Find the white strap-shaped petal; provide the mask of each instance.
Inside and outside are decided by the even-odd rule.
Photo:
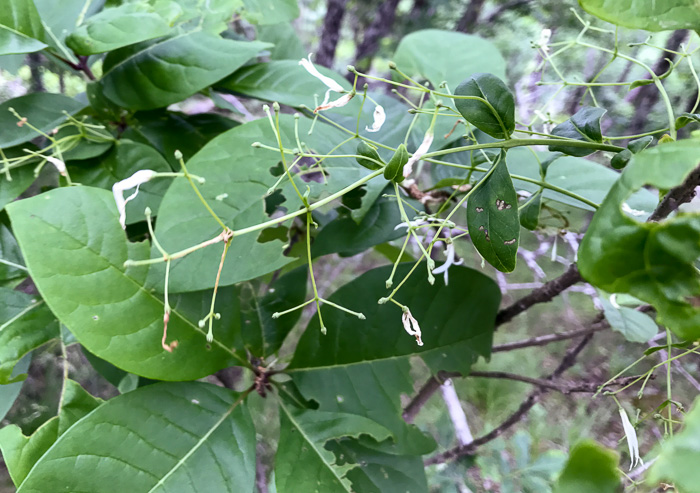
[[[384,109],[381,105],[377,105],[374,110],[373,117],[374,121],[371,127],[365,127],[366,131],[371,132],[378,132],[383,125],[386,119],[386,114]]]
[[[415,337],[416,341],[419,346],[423,346],[421,330],[417,321],[412,315],[409,309],[405,308],[402,315],[402,321],[404,328],[408,334]]]
[[[430,131],[425,134],[423,141],[419,147],[404,166],[403,171],[403,176],[408,177],[412,173],[413,169],[413,165],[421,159],[423,155],[427,153],[429,149],[432,144],[434,137],[433,132]]]
[[[625,411],[622,407],[619,407],[619,411],[628,446],[631,461],[630,470],[640,463],[643,465],[643,462],[640,456],[639,451],[638,439],[636,433],[636,431],[632,425]]]
[[[461,265],[465,260],[461,259],[455,263],[455,251],[453,243],[449,243],[446,248],[445,253],[447,257],[447,261],[432,271],[433,274],[444,274],[444,281],[447,287],[449,279],[448,276],[448,269],[453,265]]]
[[[64,162],[60,159],[49,156],[45,156],[45,159],[49,162],[53,164],[62,176],[66,176],[67,174],[66,166]]]
[[[299,65],[302,65],[310,74],[318,79],[331,90],[337,92],[345,92],[342,86],[332,78],[322,75],[316,68],[311,61],[312,53],[310,53],[308,59],[304,59],[304,58],[299,61]]]
[[[139,170],[130,177],[114,184],[112,190],[119,214],[119,220],[123,229],[126,229],[125,220],[126,222],[126,204],[137,196],[140,185],[149,181],[158,173],[152,170]],[[124,191],[128,190],[136,187],[136,191],[126,199],[124,197]]]
[[[327,91],[326,98],[323,104],[314,109],[314,113],[332,108],[335,108],[344,106],[354,97],[355,93],[350,93],[346,94],[334,101],[327,103],[328,95]]]

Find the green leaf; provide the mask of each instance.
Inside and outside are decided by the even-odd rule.
[[[691,123],[700,123],[700,114],[694,113],[696,114],[685,112],[678,116],[675,123],[676,129],[682,128]]]
[[[199,31],[192,31],[151,42],[149,41],[123,48],[109,53],[104,62],[104,74],[101,81],[106,97],[123,107],[136,110],[159,108],[182,100],[211,85],[236,70],[263,49],[269,47],[268,43],[235,41],[222,38],[209,32]]]
[[[637,139],[633,140],[628,143],[628,149],[634,154],[636,154],[647,148],[651,144],[653,140],[653,136],[647,136]]]
[[[326,447],[332,450],[338,458],[338,464],[350,467],[354,464],[361,465],[351,469],[346,476],[352,483],[353,491],[379,493],[425,493],[429,492],[421,457],[413,455],[400,455],[390,454],[379,450],[364,437],[358,439],[345,438],[329,442]]]
[[[21,390],[25,380],[21,380],[10,384],[0,384],[0,421],[3,420],[11,409]],[[9,380],[16,380],[20,375],[27,374],[28,369],[31,362],[31,352],[22,358],[15,366]]]
[[[182,13],[175,10],[169,10],[176,16],[168,19],[164,18],[152,5],[144,2],[138,3],[128,3],[112,8],[108,8],[93,16],[81,25],[66,38],[66,45],[79,55],[92,55],[106,52],[166,35],[170,30],[175,17]],[[177,6],[176,2],[171,4]]]
[[[243,0],[244,8],[243,15],[250,23],[261,25],[272,25],[291,21],[295,19],[299,16],[299,8],[296,0]]]
[[[617,468],[619,460],[617,453],[601,446],[594,442],[589,440],[578,443],[572,450],[566,465],[554,488],[555,493],[616,493],[620,487],[620,478]]]
[[[680,491],[691,493],[696,493],[700,484],[700,472],[697,467],[700,460],[700,399],[696,399],[691,410],[684,416],[684,429],[663,443],[658,458],[649,471],[646,482],[656,485],[662,481],[672,483]]]
[[[519,210],[519,217],[521,226],[532,231],[536,229],[539,223],[539,218],[541,210],[542,194],[542,189],[531,196],[528,200]]]
[[[602,138],[601,126],[600,122],[607,110],[596,107],[584,107],[569,119],[555,127],[552,131],[552,135],[582,141],[602,143]],[[594,149],[567,146],[564,142],[562,144],[550,145],[548,149],[552,152],[561,152],[568,155],[580,157],[586,156],[594,152]]]
[[[257,140],[271,145],[277,142],[267,119],[260,119],[237,127],[221,135],[207,144],[187,165],[190,172],[206,179],[206,183],[200,186],[201,193],[225,224],[235,230],[268,221],[264,208],[264,198],[278,179],[269,171],[280,163],[280,153],[250,146]],[[214,237],[221,233],[221,227],[209,214],[184,178],[176,178],[172,183],[161,204],[159,220],[156,225],[156,235],[167,252],[178,251]],[[257,241],[257,232],[233,238],[221,275],[221,286],[255,278],[280,268],[293,260],[283,255],[283,243],[278,240],[261,243]],[[205,248],[172,263],[170,285],[172,293],[212,288],[221,258],[221,248]],[[313,201],[324,195],[335,193],[370,173],[355,162],[354,157],[324,160],[327,183],[306,182],[295,176],[298,188],[310,187],[309,201]],[[305,118],[299,120],[299,132],[310,151],[324,155],[347,136],[326,124],[316,123],[312,136],[306,134],[312,122]],[[293,115],[280,115],[280,128],[284,145],[288,148],[296,147]],[[289,213],[302,207],[301,201],[291,187],[288,179],[284,178],[280,187],[286,199],[282,205]],[[367,194],[363,200],[372,202],[385,186],[381,179],[367,183]],[[164,274],[163,265],[152,269],[149,280],[160,289]],[[354,145],[348,143],[334,152],[345,154],[354,154]],[[194,271],[208,274],[192,276]],[[152,256],[160,255],[154,247]]]
[[[332,439],[346,437],[371,436],[379,442],[393,436],[386,428],[365,417],[349,414],[308,410],[303,411],[292,409],[281,401],[280,406],[281,427],[279,444],[275,458],[275,484],[279,493],[307,493],[313,491],[328,493],[344,492],[352,493],[350,483],[345,477],[350,467],[342,467],[336,463],[336,458],[333,453],[325,448],[325,443]]]
[[[371,170],[378,170],[383,168],[384,164],[375,147],[371,146],[363,140],[358,145],[356,153],[361,156],[369,159],[356,158],[356,161],[362,166]]]
[[[372,206],[367,214],[359,224],[349,217],[342,217],[330,222],[321,229],[312,244],[312,257],[317,257],[334,253],[339,253],[341,257],[347,257],[359,254],[372,247],[404,236],[407,231],[394,228],[403,221],[395,199],[380,197]],[[387,187],[384,192],[393,193],[391,189]],[[413,201],[409,201],[413,206],[420,205]]]
[[[520,227],[517,201],[517,197],[505,160],[504,151],[494,166],[492,173],[484,179],[472,193],[467,202],[467,220],[469,233],[472,242],[483,258],[497,269],[503,272],[511,272],[515,269],[517,251],[519,243]]]
[[[277,352],[282,345],[285,338],[294,327],[302,314],[301,309],[278,318],[271,318],[275,312],[281,312],[295,307],[304,302],[306,297],[307,267],[302,266],[282,276],[271,285],[264,296],[257,298],[252,292],[252,287],[241,286],[239,296],[243,318],[242,329],[242,334],[245,346],[250,353],[263,359]]]
[[[697,166],[700,143],[688,140],[655,147],[635,155],[594,216],[581,245],[578,265],[583,277],[596,286],[610,293],[628,293],[654,306],[657,311],[657,321],[685,339],[695,339],[700,336],[700,311],[692,299],[700,295],[700,280],[694,264],[700,253],[700,214],[680,214],[663,222],[640,223],[622,210],[631,194],[646,185],[652,185],[658,189],[667,190],[679,185]],[[631,213],[636,213],[630,205]]]
[[[18,125],[18,120],[8,109],[13,108],[21,117],[25,117],[30,124],[43,132],[50,132],[66,119],[65,113],[74,114],[82,110],[86,105],[72,98],[58,94],[44,93],[33,93],[6,101],[0,105],[0,126],[3,130],[0,136],[0,147],[4,148],[22,144],[40,135],[27,125]]]
[[[611,167],[619,170],[624,168],[628,163],[632,156],[632,152],[628,149],[624,149],[618,153],[613,156],[611,160]]]
[[[609,301],[605,298],[601,298],[605,317],[614,331],[619,332],[630,342],[646,343],[648,341],[658,333],[658,328],[654,320],[644,313],[631,308],[622,306],[616,307]]]
[[[46,491],[47,485],[59,486],[67,491],[113,492],[118,491],[253,491],[255,471],[255,432],[249,413],[236,393],[205,383],[165,384],[144,387],[110,400],[71,427],[36,463],[20,487],[18,493]]]
[[[32,0],[5,0],[0,11],[0,55],[31,53],[41,50],[47,46],[44,41],[44,31],[39,14]]]
[[[8,209],[17,239],[24,255],[32,278],[49,307],[89,351],[125,370],[143,376],[164,380],[183,380],[200,378],[235,363],[240,358],[231,350],[239,333],[235,330],[217,330],[211,348],[207,347],[205,332],[196,325],[202,314],[185,316],[174,306],[168,327],[168,341],[179,340],[178,348],[171,354],[161,348],[164,303],[143,285],[149,269],[142,267],[124,268],[126,259],[142,259],[148,255],[149,246],[144,243],[128,243],[119,223],[112,193],[85,186],[58,189],[11,204]],[[36,237],[44,238],[41,243],[35,241]]]
[[[506,64],[504,58],[493,43],[477,36],[455,32],[433,29],[414,31],[401,39],[393,58],[399,69],[407,75],[429,80],[436,89],[445,80],[449,87],[452,91],[463,80],[478,72],[487,72],[505,80]],[[395,75],[395,80],[401,78]]]
[[[61,396],[61,409],[58,417],[59,419],[58,432],[59,436],[65,432],[74,424],[100,406],[104,401],[91,395],[76,382],[67,378],[64,383]]]
[[[424,346],[418,346],[414,338],[405,333],[401,323],[402,311],[391,303],[377,304],[377,300],[386,294],[385,283],[393,266],[386,266],[369,271],[342,287],[330,297],[330,301],[354,311],[362,312],[366,317],[364,321],[327,305],[323,306],[323,319],[328,330],[327,335],[321,335],[318,318],[314,318],[301,338],[288,371],[304,396],[318,402],[322,411],[343,412],[366,416],[391,430],[398,443],[395,451],[404,450],[408,453],[427,453],[432,447],[415,428],[407,426],[401,418],[400,394],[413,392],[409,375],[409,357],[419,355],[433,371],[443,370],[467,373],[479,356],[489,357],[495,316],[500,300],[500,291],[493,281],[479,272],[461,267],[451,267],[449,289],[439,277],[432,286],[421,276],[409,277],[402,287],[398,301],[407,305],[422,328]],[[412,266],[408,264],[400,264],[395,279],[404,279]]]
[[[579,4],[588,12],[604,20],[614,24],[634,29],[643,29],[649,31],[660,31],[684,29],[700,29],[700,14],[696,0],[629,0],[622,2],[615,0],[579,0]]]
[[[14,424],[0,428],[0,449],[9,473],[15,486],[19,487],[26,478],[32,468],[35,464],[55,442],[58,437],[59,416],[55,416],[47,421],[29,437],[24,436],[20,428]]]
[[[257,30],[257,40],[273,44],[275,48],[271,48],[269,56],[270,60],[292,60],[297,61],[307,56],[307,53],[293,26],[289,23],[284,22],[277,24],[259,26]]]
[[[5,225],[0,223],[0,258],[18,266],[24,266],[24,261],[17,243],[14,237],[10,231]],[[5,281],[23,278],[27,276],[27,271],[20,267],[16,267],[7,263],[0,263],[0,281]]]
[[[305,105],[310,108],[314,108],[321,103],[328,88],[321,81],[310,74],[295,60],[278,60],[265,63],[252,64],[239,69],[229,77],[215,84],[216,89],[272,102],[276,101],[282,104],[294,107]],[[331,78],[340,84],[345,90],[350,90],[352,86],[338,73],[322,66],[315,66],[321,74]]]
[[[402,143],[397,149],[384,168],[384,172],[383,175],[386,180],[400,182],[404,181],[403,171],[405,164],[409,161],[409,156],[405,144]]]
[[[22,375],[12,378],[13,368],[28,353],[52,339],[59,336],[59,330],[54,317],[44,303],[27,294],[7,288],[0,288],[0,297],[3,301],[0,305],[0,334],[0,384],[6,384],[25,379],[27,375]]]
[[[143,143],[152,145],[164,156],[173,169],[179,170],[180,164],[174,157],[174,151],[179,150],[186,162],[207,143],[216,136],[238,125],[235,121],[220,115],[206,113],[194,115],[187,115],[180,113],[160,111],[135,113],[135,120],[122,136]]]
[[[69,166],[69,172],[73,181],[85,185],[103,188],[110,190],[115,183],[131,176],[137,171],[143,169],[149,169],[159,172],[170,172],[171,168],[160,153],[148,145],[141,144],[126,140],[119,140],[107,155],[76,166]],[[126,204],[126,223],[130,224],[144,220],[144,213],[146,206],[150,208],[156,216],[162,198],[170,184],[171,178],[158,178],[140,186],[138,195]],[[125,196],[131,195],[134,190],[125,192]]]
[[[453,94],[460,96],[469,96],[485,100],[488,104],[480,100],[472,99],[455,99],[455,106],[465,120],[492,137],[500,139],[508,138],[515,128],[515,103],[513,95],[502,80],[490,73],[476,73],[458,85]]]

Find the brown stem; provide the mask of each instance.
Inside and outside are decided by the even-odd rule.
[[[648,222],[655,222],[665,218],[677,209],[681,205],[690,201],[695,195],[695,189],[700,183],[700,166],[697,166],[687,177],[683,183],[672,189],[666,194],[654,212],[648,218]]]

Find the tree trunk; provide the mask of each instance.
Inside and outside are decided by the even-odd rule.
[[[471,0],[464,13],[457,25],[456,31],[468,33],[473,32],[474,28],[475,28],[483,7],[485,0]]]
[[[29,65],[31,78],[29,91],[33,93],[46,91],[43,82],[43,72],[41,69],[44,58],[40,53],[36,52],[37,53],[31,53],[27,55],[27,64]]]
[[[645,129],[650,113],[655,105],[659,100],[659,93],[657,88],[652,84],[636,88],[636,93],[628,99],[636,109],[635,114],[628,128],[630,134],[642,133]],[[652,70],[658,75],[661,75],[667,71],[677,56],[672,52],[663,51]],[[678,51],[682,43],[687,40],[689,31],[685,30],[677,30],[672,33],[666,44],[666,50]]]
[[[390,0],[381,3],[372,22],[365,31],[361,44],[357,47],[354,65],[360,71],[364,72],[368,71],[371,65],[372,58],[378,50],[380,41],[390,33],[392,29],[399,0]]]
[[[533,0],[514,0],[510,2],[502,5],[497,9],[490,14],[485,20],[485,24],[491,24],[497,21],[504,13],[515,10],[528,5]]]
[[[340,35],[340,31],[347,1],[348,0],[328,0],[326,15],[324,21],[322,34],[319,48],[316,55],[315,62],[329,68],[333,65],[337,45]]]

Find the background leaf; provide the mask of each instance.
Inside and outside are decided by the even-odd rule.
[[[650,31],[659,31],[683,29],[700,29],[700,15],[695,0],[629,0],[622,2],[614,0],[579,0],[579,4],[588,12],[604,20],[620,26],[636,29],[642,29]]]
[[[621,333],[628,341],[633,342],[644,343],[648,341],[658,333],[658,327],[652,318],[645,314],[632,308],[622,306],[618,307],[613,306],[611,302],[604,298],[601,298],[605,317],[613,330]]]
[[[203,31],[193,31],[150,42],[145,42],[110,52],[105,59],[103,68],[104,74],[101,81],[105,95],[119,105],[129,109],[140,110],[163,107],[182,100],[207,87],[233,72],[262,50],[270,46],[266,43],[235,41],[221,38],[214,34]]]
[[[613,451],[605,448],[592,441],[583,441],[575,446],[571,451],[568,461],[554,489],[555,493],[614,493],[618,491],[620,486],[620,479],[617,467],[619,459],[618,455]]]
[[[601,126],[600,122],[607,110],[596,107],[584,107],[569,119],[555,127],[552,131],[552,135],[576,140],[601,143],[602,139]],[[548,146],[551,152],[561,152],[568,155],[580,157],[586,156],[595,152],[595,149],[590,149],[566,146],[566,143]]]

